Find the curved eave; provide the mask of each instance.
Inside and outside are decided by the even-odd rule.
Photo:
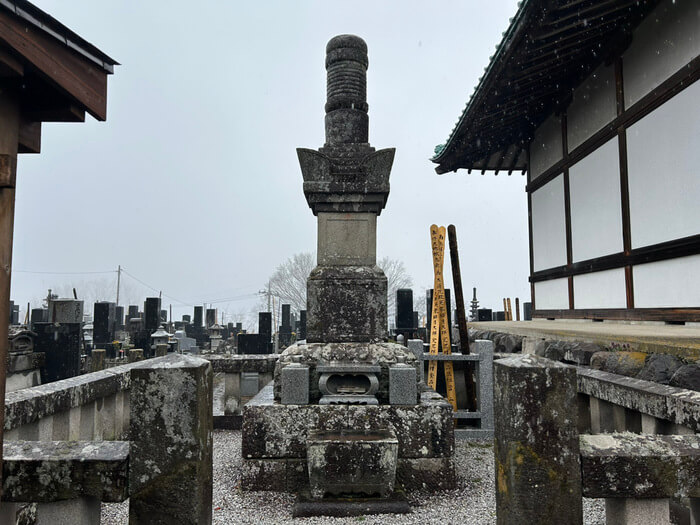
[[[431,160],[437,164],[436,172],[440,174],[460,169],[504,171],[527,170],[527,148],[535,130],[548,115],[565,108],[570,100],[573,89],[597,66],[628,45],[632,30],[657,4],[659,0],[526,0],[518,10],[460,118],[445,144]]]

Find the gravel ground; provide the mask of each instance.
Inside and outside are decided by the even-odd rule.
[[[383,515],[346,518],[308,518],[292,520],[291,515],[294,498],[292,494],[268,492],[244,492],[239,489],[241,457],[240,453],[241,431],[214,430],[214,459],[213,524],[264,524],[297,523],[319,524],[323,523],[346,524],[435,524],[486,525],[495,523],[495,498],[492,445],[457,441],[455,458],[458,475],[458,486],[455,490],[432,493],[420,491],[407,494],[414,512],[406,515]],[[128,501],[118,504],[102,504],[102,523],[106,525],[128,524]],[[604,500],[584,499],[584,523],[588,525],[601,525],[605,524],[604,509]]]

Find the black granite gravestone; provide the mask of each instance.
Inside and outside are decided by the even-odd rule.
[[[271,353],[271,345],[264,338],[261,334],[250,334],[240,333],[238,336],[238,354],[267,354]]]
[[[124,324],[124,307],[122,306],[116,306],[115,309],[115,330],[123,330],[125,325]]]
[[[413,324],[413,291],[410,289],[405,288],[396,290],[396,328],[400,330],[403,329],[410,329],[415,327]]]
[[[114,358],[114,353],[112,349],[112,345],[115,335],[115,311],[116,307],[115,303],[102,301],[94,303],[93,330],[93,348],[107,350],[107,357]]]
[[[194,308],[194,312],[193,325],[196,327],[200,327],[202,326],[203,318],[203,306],[195,306]]]
[[[33,329],[36,334],[34,342],[34,351],[45,353],[45,364],[41,371],[42,384],[76,376],[80,374],[80,357],[81,323],[45,323],[34,324]]]
[[[127,329],[128,327],[128,321],[131,319],[139,318],[140,316],[139,312],[138,307],[137,305],[129,305],[128,308],[128,316],[126,321]]]
[[[281,347],[287,347],[291,342],[292,327],[291,322],[291,305],[287,304],[282,304],[282,313],[281,317],[282,323],[278,330],[279,338],[279,343]]]
[[[48,322],[48,309],[38,308],[31,309],[30,322],[32,326],[36,323]]]
[[[18,325],[19,323],[19,305],[14,305],[14,301],[10,301],[9,320],[10,325]]]
[[[166,309],[161,309],[160,312],[160,322],[163,323],[167,323],[168,321],[168,310]]]
[[[147,297],[144,306],[145,322],[144,329],[152,332],[157,330],[160,325],[160,311],[161,301],[159,297]]]
[[[182,317],[182,322],[186,324],[192,323],[191,322],[191,316],[188,314],[183,314]]]
[[[262,338],[269,343],[272,339],[272,314],[269,312],[259,312],[259,324],[258,331]]]
[[[523,319],[527,321],[532,320],[532,303],[530,302],[526,302],[524,303],[523,304]]]
[[[418,328],[419,326],[419,314],[417,311],[413,311],[412,313],[413,325],[414,328]]]
[[[477,310],[477,320],[480,321],[492,321],[493,319],[493,314],[491,309],[482,308]]]

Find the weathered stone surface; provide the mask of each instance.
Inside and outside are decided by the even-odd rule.
[[[644,367],[649,356],[649,354],[642,352],[611,352],[605,364],[605,371],[630,377],[634,377],[638,375]]]
[[[592,357],[595,353],[601,351],[601,347],[594,343],[586,342],[571,342],[565,346],[564,361],[571,362],[580,365],[589,365]]]
[[[274,375],[275,399],[279,400],[281,393],[280,372],[283,367],[290,363],[298,363],[310,367],[309,378],[310,386],[309,403],[316,403],[321,397],[319,386],[320,374],[317,367],[333,365],[338,363],[364,365],[375,365],[381,368],[379,375],[379,387],[376,396],[380,404],[389,402],[389,367],[402,361],[419,369],[420,363],[414,354],[401,345],[393,343],[309,343],[305,344],[296,344],[289,347],[281,354]],[[416,383],[420,381],[417,376]]]
[[[120,391],[130,389],[130,379],[129,370],[135,365],[121,365],[100,372],[96,372],[7,393],[6,398],[4,427],[6,431],[36,422],[42,418],[56,413],[60,413],[76,407],[84,406],[97,399],[111,396]]]
[[[669,384],[673,375],[683,364],[681,360],[675,356],[668,354],[652,354],[648,358],[644,367],[635,377],[639,379],[656,382],[662,384]],[[700,381],[700,374],[698,374],[699,379]]]
[[[143,349],[130,349],[128,352],[128,361],[129,363],[133,363],[144,360],[144,353]]]
[[[606,523],[618,525],[641,525],[645,524],[656,525],[670,525],[669,516],[670,511],[669,506],[669,499],[664,498],[640,499],[610,498],[605,500],[605,507]]]
[[[695,432],[700,432],[700,392],[692,391],[633,378],[626,377],[597,370],[590,370],[579,368],[577,374],[578,392],[661,419],[671,421],[688,427]]]
[[[311,273],[307,281],[307,342],[378,342],[386,339],[387,323],[387,280],[382,270],[374,264],[373,266],[317,266]]]
[[[106,350],[102,349],[93,349],[90,356],[90,371],[95,372],[100,371],[105,369]]]
[[[430,389],[421,393],[421,403],[415,406],[387,405],[364,406],[332,405],[282,405],[272,399],[272,386],[267,386],[243,408],[242,454],[244,458],[304,458],[306,454],[306,438],[311,429],[338,431],[343,429],[368,430],[379,428],[392,429],[398,438],[400,458],[447,457],[453,455],[454,439],[451,406],[440,396]]]
[[[590,364],[591,368],[599,370],[605,370],[607,360],[611,352],[605,351],[595,352],[591,357]]]
[[[316,499],[321,499],[327,494],[335,495],[350,494],[363,494],[370,496],[377,494],[384,498],[389,496],[394,490],[398,449],[398,441],[393,431],[385,429],[374,429],[367,431],[350,430],[337,432],[311,430],[307,437],[307,461],[309,472],[309,485],[311,496]]]
[[[383,514],[405,514],[411,512],[411,508],[403,493],[395,493],[385,498],[369,497],[356,497],[351,498],[343,497],[335,498],[331,497],[320,500],[314,500],[304,492],[297,495],[292,514],[293,518],[297,518],[321,516],[344,517]]]
[[[212,514],[212,409],[213,375],[209,361],[185,355],[172,354],[168,356],[145,361],[132,369],[131,412],[140,416],[131,418],[130,436],[131,442],[130,481],[130,523],[210,523]]]
[[[398,461],[396,476],[397,483],[408,490],[446,490],[453,489],[456,485],[456,477],[453,457],[437,457],[435,458],[400,458]]]
[[[700,436],[657,435],[623,433],[622,434],[580,435],[580,442],[583,495],[590,498],[657,498],[680,497],[700,497]]]
[[[673,375],[670,381],[671,386],[698,391],[700,391],[700,364],[694,363],[695,364],[690,364],[679,367]]]
[[[576,406],[576,370],[558,363],[531,354],[497,360],[494,364],[495,386],[495,448],[497,519],[498,524],[529,523],[555,523],[582,524],[581,488]]]
[[[32,525],[92,525],[100,522],[101,512],[101,503],[96,497],[81,497],[76,499],[65,500],[46,503],[40,503],[36,504],[35,522]]]
[[[281,403],[285,405],[294,404],[308,404],[309,400],[309,367],[294,363],[292,363],[282,368],[281,373]]]
[[[3,502],[47,502],[84,497],[93,497],[106,502],[119,502],[128,498],[128,481],[129,443],[120,441],[15,441],[3,443]]]
[[[417,384],[416,369],[414,365],[400,364],[394,365],[389,368],[390,376],[390,391],[389,400],[391,405],[415,405],[417,398]]]
[[[7,360],[7,373],[14,373],[31,370],[43,367],[45,363],[45,353],[41,352],[14,352],[8,353]]]
[[[279,354],[257,355],[250,354],[246,355],[232,355],[228,356],[206,355],[200,356],[210,361],[214,373],[220,372],[230,374],[245,372],[257,372],[261,374],[273,373],[276,363],[279,358]]]
[[[290,492],[297,492],[308,486],[308,470],[305,458],[282,459],[243,459],[241,477],[241,489],[249,491],[270,490]],[[406,490],[449,490],[456,487],[456,477],[453,457],[448,457],[422,458],[398,458],[396,470],[396,484]]]

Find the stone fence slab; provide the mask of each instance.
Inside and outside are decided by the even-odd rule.
[[[85,405],[98,399],[113,395],[120,391],[130,389],[130,376],[129,372],[134,365],[122,365],[105,370],[82,375],[33,387],[7,393],[5,399],[5,412],[4,429],[8,431],[37,421],[44,417],[66,411],[73,408]]]
[[[639,498],[700,497],[700,436],[655,435],[623,433],[616,434],[580,435],[580,444],[583,496],[591,498]]]
[[[577,380],[578,392],[661,419],[669,420],[688,427],[695,432],[700,432],[700,392],[692,391],[601,371],[577,367]]]
[[[201,357],[210,361],[214,373],[227,373],[256,372],[262,374],[273,373],[276,364],[280,354],[259,355],[247,354],[245,355],[217,356],[203,355]]]
[[[57,441],[49,442],[27,441],[4,442],[3,449],[3,477],[2,497],[4,502],[53,502],[84,497],[93,497],[105,502],[120,502],[128,498],[128,479],[129,443],[121,441]]]

